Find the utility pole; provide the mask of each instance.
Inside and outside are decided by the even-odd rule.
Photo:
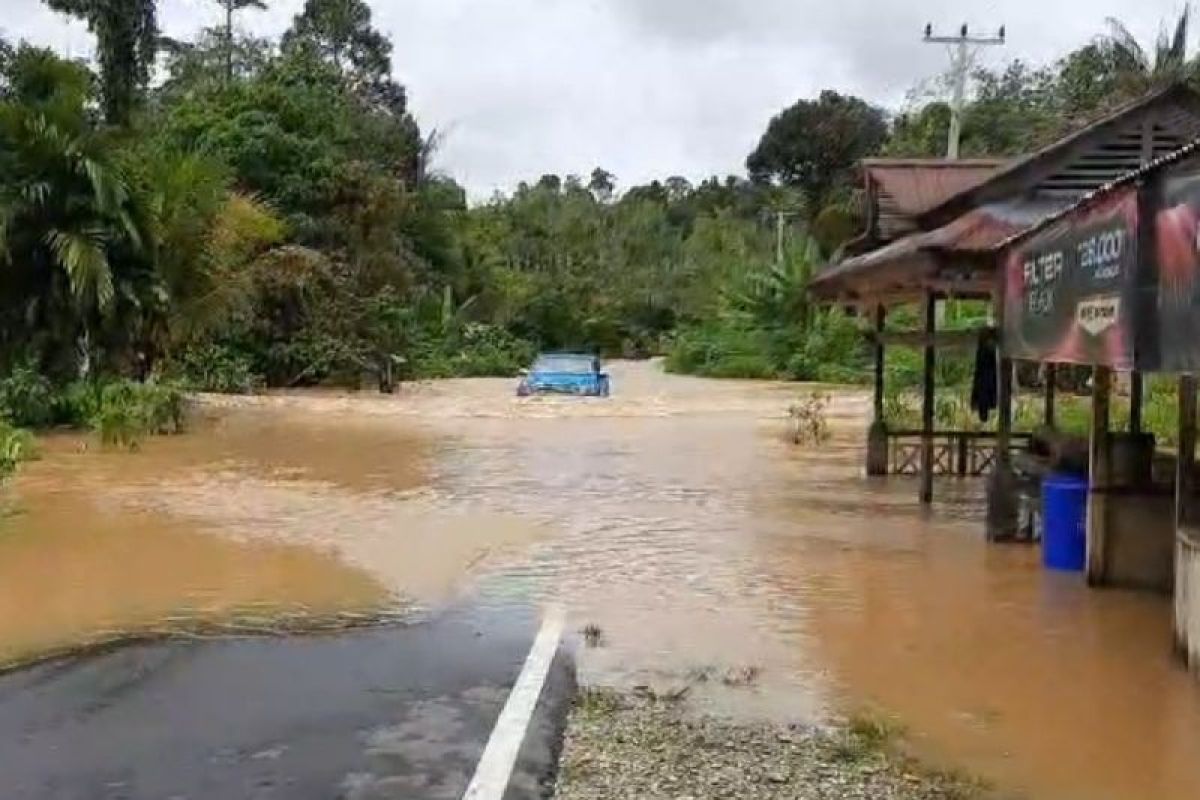
[[[1004,45],[1006,41],[1006,30],[1004,25],[1000,27],[996,36],[975,37],[970,35],[967,24],[962,25],[958,35],[935,35],[932,23],[926,25],[924,32],[924,42],[932,44],[944,44],[948,46],[951,62],[949,76],[951,84],[951,114],[947,150],[947,159],[958,159],[961,133],[962,113],[965,102],[967,85],[979,47],[985,46],[997,46]]]
[[[776,261],[778,265],[782,265],[784,261],[785,227],[787,218],[799,216],[799,212],[775,211],[776,223]]]

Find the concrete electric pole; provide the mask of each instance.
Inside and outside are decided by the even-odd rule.
[[[800,212],[775,211],[776,227],[776,262],[779,266],[783,264],[785,255],[785,235],[787,218],[800,216]]]
[[[947,158],[958,159],[963,107],[965,103],[967,85],[975,60],[978,49],[983,46],[996,46],[1006,44],[1006,28],[1001,26],[996,36],[976,37],[969,35],[968,25],[963,24],[958,35],[935,35],[932,24],[927,24],[924,33],[924,43],[947,44],[950,53],[951,65],[949,74],[951,85],[951,114],[947,150]]]

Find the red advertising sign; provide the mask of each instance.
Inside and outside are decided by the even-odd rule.
[[[1200,174],[1174,175],[1166,179],[1163,191],[1163,206],[1156,219],[1158,276],[1159,362],[1156,366],[1164,371],[1200,371],[1200,218]]]
[[[1005,282],[1004,349],[1009,357],[1050,362],[1103,365],[1130,370],[1134,363],[1135,274],[1137,263],[1138,200],[1136,189],[1131,187],[1062,219],[1014,247],[1003,256],[1003,277]]]

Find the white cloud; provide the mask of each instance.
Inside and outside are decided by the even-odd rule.
[[[407,85],[415,111],[425,128],[439,127],[446,135],[439,165],[466,183],[477,198],[547,172],[584,174],[599,164],[616,173],[624,185],[678,173],[693,178],[739,171],[770,116],[789,103],[829,87],[895,106],[910,87],[945,68],[945,54],[919,41],[926,21],[951,30],[965,20],[978,30],[1007,24],[1010,45],[986,56],[990,62],[1016,56],[1047,61],[1103,31],[1105,16],[1119,16],[1145,41],[1181,8],[1175,0],[1073,0],[1055,3],[1044,0],[928,0],[919,6],[904,0],[486,0],[372,0],[376,25],[393,38],[396,76]],[[35,0],[4,0],[6,36],[26,38],[80,55],[90,51],[90,38],[80,23],[66,23]],[[169,35],[184,37],[217,18],[217,4],[203,0],[160,0],[160,22]],[[275,35],[284,30],[303,0],[273,0],[269,11],[243,17],[256,32]]]

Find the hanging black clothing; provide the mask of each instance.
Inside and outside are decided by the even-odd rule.
[[[977,345],[970,405],[972,409],[978,413],[981,422],[987,422],[990,414],[998,405],[998,368],[995,338],[991,331],[985,331],[980,334]]]

